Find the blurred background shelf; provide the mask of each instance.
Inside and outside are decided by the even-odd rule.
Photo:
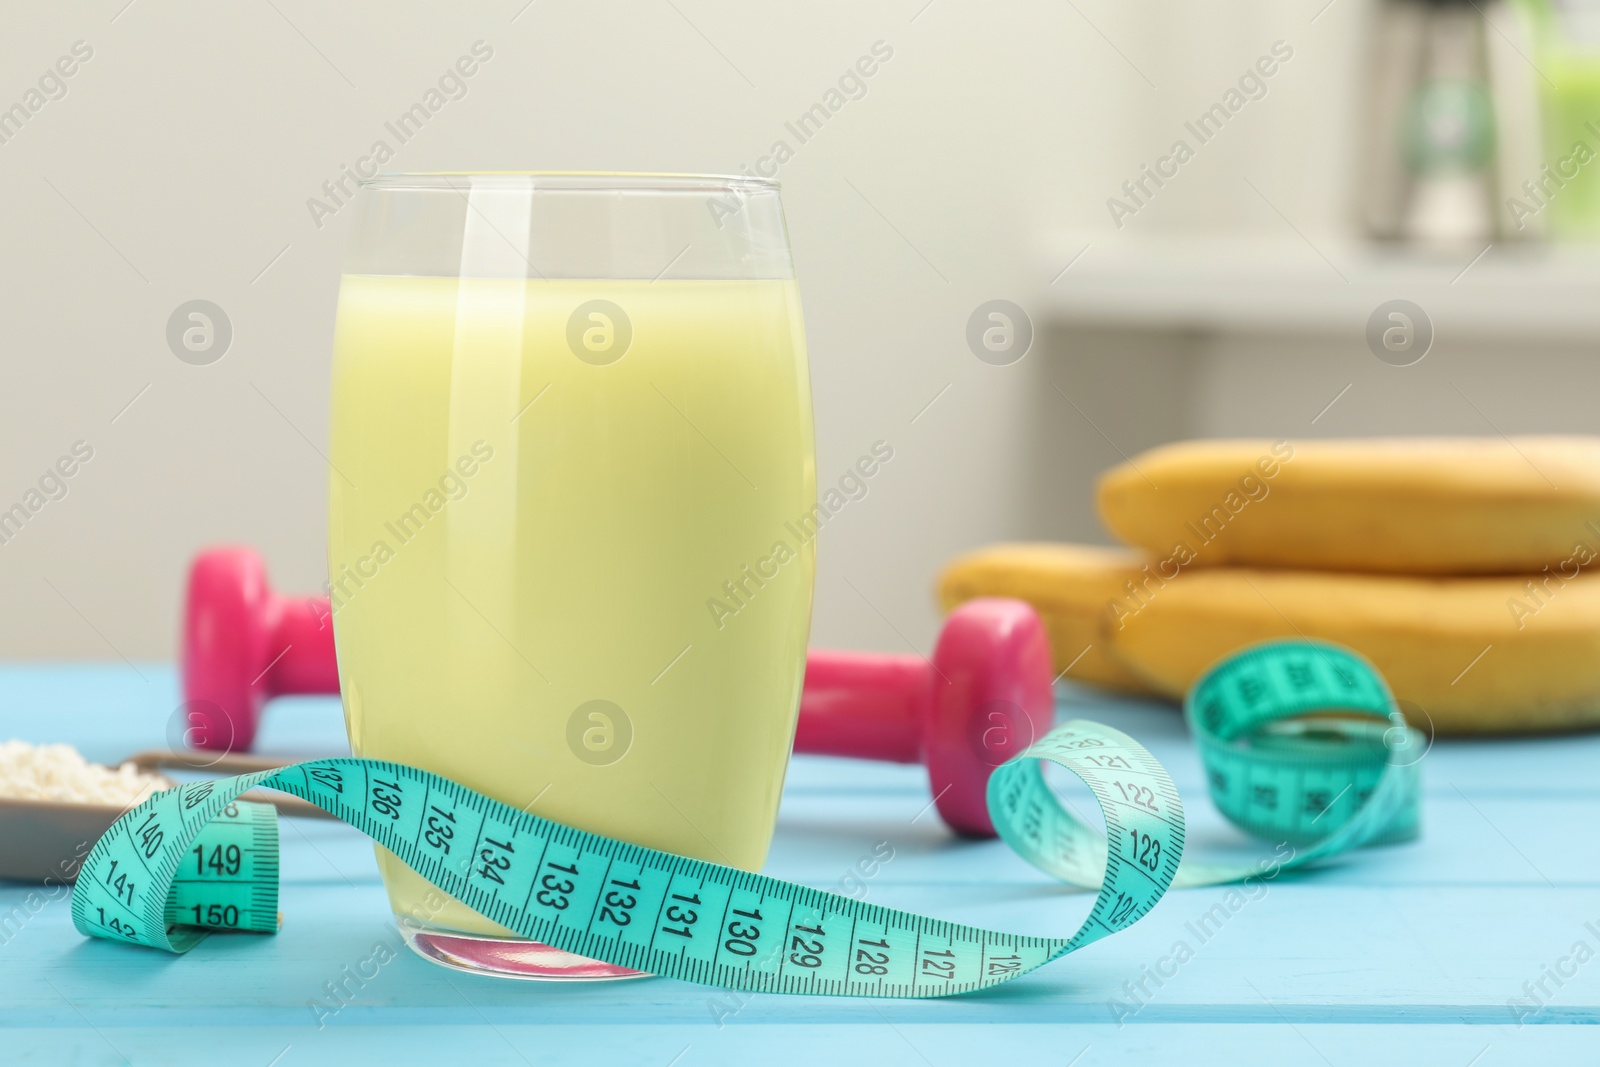
[[[1321,334],[1359,332],[1377,305],[1398,297],[1416,302],[1432,317],[1440,336],[1581,342],[1600,340],[1600,246],[1499,244],[1464,252],[1425,253],[1360,242],[1325,239],[1173,238],[1135,240],[1058,234],[1041,243],[1040,262],[1054,280],[1045,289],[1045,317],[1066,325],[1180,332]]]

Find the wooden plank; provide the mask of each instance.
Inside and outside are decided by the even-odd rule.
[[[1512,1035],[1472,1026],[1374,1026],[1198,1024],[1126,1028],[1047,1023],[1004,1026],[864,1023],[848,1026],[730,1024],[719,1031],[709,1023],[643,1024],[613,1019],[603,1025],[560,1023],[487,1027],[398,1020],[337,1026],[321,1031],[241,1025],[176,1031],[156,1028],[69,1032],[46,1029],[8,1030],[7,1055],[53,1064],[269,1065],[453,1065],[642,1064],[660,1067],[748,1066],[752,1064],[872,1064],[884,1067],[965,1067],[1003,1062],[1031,1062],[1068,1067],[1119,1067],[1172,1064],[1206,1067],[1270,1064],[1274,1067],[1319,1067],[1403,1063],[1410,1067],[1505,1067],[1539,1063],[1592,1064],[1596,1035],[1579,1027],[1531,1027]]]
[[[1000,1048],[1051,1062],[1122,1063],[1135,1054],[1191,1063],[1355,1063],[1404,1050],[1408,1062],[1491,1065],[1592,1052],[1600,1016],[1600,965],[1576,947],[1600,958],[1600,851],[1588,846],[1600,821],[1600,791],[1590,770],[1600,758],[1600,737],[1440,743],[1425,757],[1425,836],[1416,844],[1362,851],[1327,869],[1280,878],[1245,895],[1223,887],[1173,892],[1145,922],[1013,984],[958,1000],[877,1002],[730,994],[664,979],[581,985],[504,982],[455,974],[414,957],[398,943],[367,840],[341,824],[297,820],[284,822],[284,928],[276,937],[216,936],[182,959],[78,937],[62,893],[0,885],[0,1017],[10,1058],[48,1062],[216,1062],[219,1047],[235,1062],[320,1062],[537,1062],[606,1059],[685,1064],[770,1060],[777,1049],[812,1062],[988,1063]],[[791,766],[768,874],[943,917],[1025,932],[1068,933],[1087,912],[1089,895],[1066,892],[995,842],[957,841],[938,822],[920,769],[798,757]],[[170,670],[141,664],[147,683],[127,668],[0,668],[0,735],[72,742],[101,759],[129,753],[162,736],[177,699]],[[1193,848],[1265,854],[1224,825],[1205,799],[1197,763],[1173,708],[1063,693],[1063,714],[1111,722],[1143,740],[1167,765],[1185,793]],[[308,754],[342,749],[342,723],[334,700],[281,701],[268,712],[265,748]],[[863,863],[883,842],[894,850],[888,862]]]

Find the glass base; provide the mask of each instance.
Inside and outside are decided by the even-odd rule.
[[[422,958],[442,966],[472,974],[537,981],[602,981],[652,977],[649,973],[594,960],[534,941],[452,931],[424,924],[407,917],[396,916],[397,925],[407,945]]]

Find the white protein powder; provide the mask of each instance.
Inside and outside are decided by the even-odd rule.
[[[162,777],[141,772],[128,762],[114,768],[87,762],[73,746],[65,744],[34,745],[18,740],[0,742],[0,797],[123,806],[131,806],[169,785]]]

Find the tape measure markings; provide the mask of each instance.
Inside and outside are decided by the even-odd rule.
[[[210,783],[191,783],[155,797],[127,816],[90,853],[74,896],[74,921],[83,932],[183,952],[199,938],[191,910],[177,926],[155,892],[170,887],[182,857],[196,859],[195,882],[216,898],[245,891],[246,883],[206,876],[199,863],[224,844],[195,836],[241,792],[264,785],[302,796],[357,826],[451,895],[518,933],[591,958],[729,988],[788,992],[922,997],[961,992],[1005,981],[1136,921],[1164,892],[1182,849],[1167,823],[1118,808],[1110,779],[1074,748],[1121,755],[1128,766],[1112,776],[1175,799],[1177,793],[1158,766],[1124,735],[1096,724],[1071,723],[1050,735],[1051,743],[997,776],[997,789],[1017,773],[1030,775],[1012,798],[1033,802],[1028,814],[1029,854],[1048,848],[1071,857],[1077,884],[1100,883],[1084,859],[1097,851],[1107,856],[1102,897],[1075,937],[1064,940],[988,931],[895,910],[585,833],[508,807],[426,772],[386,762],[339,757]],[[1036,759],[1056,759],[1089,782],[1107,813],[1115,848],[1085,846],[1090,832],[1065,813],[1038,775]],[[146,870],[146,885],[117,890],[105,875],[126,856]],[[1130,847],[1148,857],[1143,865],[1123,854]],[[104,899],[122,913],[106,922]]]
[[[1199,750],[1210,795],[1225,818],[1251,835],[1296,847],[1279,869],[1300,868],[1356,847],[1412,840],[1419,833],[1420,755],[1424,750],[1422,735],[1406,724],[1381,676],[1360,654],[1328,642],[1293,640],[1259,644],[1220,661],[1195,683],[1185,700],[1185,715]],[[1173,882],[1181,887],[1222,881],[1232,868],[1191,864]]]
[[[1181,797],[1162,765],[1130,737],[1100,723],[1067,721],[993,773],[987,790],[991,818],[1004,841],[1026,861],[1065,883],[1099,892],[1076,934],[1064,939],[992,931],[906,912],[577,830],[490,799],[450,780],[405,765],[349,757],[329,758],[231,778],[188,783],[147,799],[98,841],[83,864],[72,902],[74,923],[83,934],[185,952],[212,927],[271,932],[277,928],[277,832],[274,809],[235,799],[253,787],[275,788],[310,801],[358,828],[446,893],[519,935],[611,964],[726,988],[770,992],[888,997],[942,996],[1001,984],[1128,926],[1145,916],[1171,885],[1218,884],[1260,874],[1257,866],[1184,864],[1185,825]],[[1264,837],[1288,830],[1310,843],[1281,866],[1301,866],[1360,844],[1415,835],[1416,772],[1399,757],[1407,733],[1380,678],[1363,660],[1336,646],[1288,642],[1258,647],[1224,661],[1197,684],[1187,705],[1214,798],[1229,820]],[[1104,837],[1074,818],[1044,778],[1044,765],[1058,765],[1088,784],[1105,818]],[[1279,794],[1303,799],[1342,779],[1348,789],[1370,789],[1364,801],[1310,817],[1278,810]],[[1358,725],[1283,726],[1284,720],[1333,707],[1349,710]],[[1376,743],[1371,721],[1389,724]]]

